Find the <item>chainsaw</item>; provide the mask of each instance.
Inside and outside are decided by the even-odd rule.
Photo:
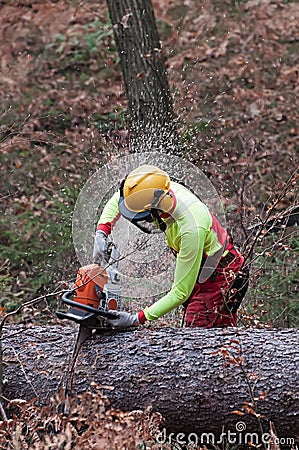
[[[68,414],[68,397],[72,387],[73,373],[77,357],[81,348],[85,341],[91,337],[93,330],[106,330],[111,329],[111,325],[107,321],[107,319],[118,319],[118,314],[116,313],[122,309],[122,299],[120,281],[120,275],[118,269],[118,261],[120,256],[120,252],[113,242],[109,242],[107,248],[107,256],[98,263],[87,265],[79,268],[75,283],[72,289],[63,293],[62,298],[62,302],[69,307],[67,311],[56,311],[56,316],[60,319],[67,319],[79,324],[79,330],[73,352],[72,359],[68,372],[65,390],[65,396],[66,402],[64,406],[64,412]]]
[[[56,311],[56,316],[60,319],[67,319],[73,321],[86,328],[91,329],[103,329],[111,327],[104,319],[113,319],[117,318],[117,312],[122,308],[122,301],[120,279],[118,268],[118,262],[120,254],[118,249],[113,242],[108,242],[107,257],[101,261],[101,263],[90,264],[79,268],[73,289],[65,292],[62,296],[62,302],[66,305],[70,307],[66,312]]]

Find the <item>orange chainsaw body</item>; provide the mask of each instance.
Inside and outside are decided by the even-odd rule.
[[[101,292],[103,293],[104,285],[108,283],[108,277],[106,271],[97,264],[92,264],[85,266],[81,267],[78,271],[76,281],[74,287],[76,293],[73,300],[79,303],[98,308],[100,303],[100,300],[96,292],[96,285],[99,287]]]

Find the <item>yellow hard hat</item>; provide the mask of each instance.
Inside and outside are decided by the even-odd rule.
[[[159,210],[166,212],[172,205],[172,200],[170,196],[167,196],[170,188],[170,180],[169,176],[166,172],[155,166],[151,165],[143,165],[131,171],[124,181],[120,190],[119,211],[127,219],[136,221],[141,220],[146,220],[152,209]]]

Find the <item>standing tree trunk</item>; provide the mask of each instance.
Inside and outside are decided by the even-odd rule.
[[[135,151],[151,151],[155,150],[176,152],[178,147],[178,138],[175,125],[172,101],[162,52],[155,20],[153,8],[150,0],[107,0],[117,48],[119,53],[121,67],[125,84],[129,115],[131,119],[131,126],[133,134],[131,143]]]

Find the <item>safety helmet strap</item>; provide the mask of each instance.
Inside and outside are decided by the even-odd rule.
[[[151,214],[157,222],[158,224],[159,229],[163,232],[165,232],[166,228],[166,224],[165,223],[161,218],[159,214],[157,209],[152,208],[151,210]]]

